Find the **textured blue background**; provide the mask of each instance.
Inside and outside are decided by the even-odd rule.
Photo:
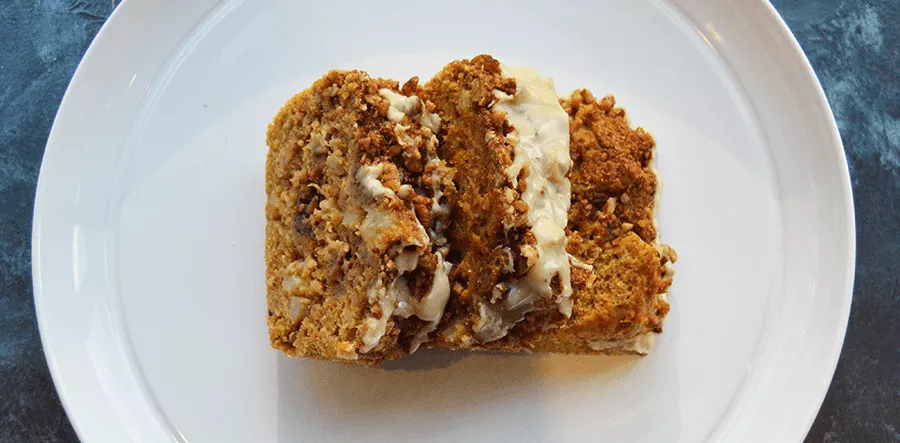
[[[896,0],[845,1],[841,0],[775,0],[775,4],[799,40],[821,80],[837,120],[850,163],[858,233],[857,275],[851,318],[843,353],[832,385],[807,442],[900,442],[900,229],[900,30],[900,3]],[[30,271],[30,234],[34,193],[44,146],[58,105],[81,56],[114,7],[117,0],[1,0],[0,5],[0,442],[71,442],[77,440],[59,402],[46,367],[35,320]]]

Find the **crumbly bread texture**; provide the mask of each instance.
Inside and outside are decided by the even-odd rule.
[[[513,164],[514,148],[504,136],[511,130],[503,114],[491,108],[496,101],[494,91],[515,94],[515,80],[502,77],[500,62],[483,54],[473,59],[452,62],[424,85],[423,97],[434,103],[442,120],[440,156],[459,172],[456,176],[457,198],[448,235],[450,247],[449,259],[456,264],[450,275],[452,295],[436,340],[439,347],[464,348],[488,342],[506,333],[499,321],[490,319],[506,289],[506,283],[526,267],[527,258],[522,255],[523,247],[534,253],[534,238],[528,234],[527,205],[521,198],[521,189],[514,188],[505,171]]]
[[[272,346],[292,355],[370,365],[409,354],[421,347],[590,354],[647,353],[669,309],[667,294],[677,256],[670,247],[658,244],[655,214],[659,182],[654,166],[655,141],[644,129],[632,127],[612,96],[598,100],[585,89],[559,100],[550,81],[529,70],[508,69],[490,56],[483,55],[451,63],[421,87],[416,77],[401,86],[395,81],[373,78],[360,71],[332,71],[287,102],[269,126],[266,180],[266,244],[268,320]],[[538,202],[557,222],[538,230],[533,203]],[[563,161],[553,156],[550,145],[569,147]],[[539,279],[532,278],[539,266],[549,266]],[[556,244],[555,261],[546,261]]]
[[[525,310],[512,311],[504,301],[536,262],[535,240],[527,216],[529,205],[523,200],[529,164],[525,165],[512,188],[506,172],[515,159],[517,138],[506,137],[518,129],[495,105],[500,94],[516,95],[518,78],[508,78],[500,62],[485,55],[451,63],[425,84],[423,95],[434,103],[443,120],[439,153],[457,170],[458,201],[449,235],[452,259],[459,263],[451,274],[452,295],[435,346],[453,348],[473,348],[513,352],[527,350],[567,353],[647,353],[669,307],[666,298],[675,254],[669,247],[657,245],[654,210],[658,179],[652,165],[654,140],[644,129],[631,127],[622,108],[616,108],[612,95],[599,101],[583,89],[560,101],[568,117],[571,195],[566,232],[571,263],[572,311],[563,312],[556,297],[541,297]],[[492,313],[511,324],[497,334],[481,334]],[[560,294],[560,278],[553,278],[551,292]]]
[[[287,102],[269,126],[267,138],[269,149],[266,167],[266,245],[268,320],[271,344],[287,354],[372,365],[383,359],[397,359],[427,339],[449,293],[445,274],[450,269],[435,245],[444,244],[443,231],[449,216],[445,200],[456,198],[452,172],[436,155],[439,118],[431,112],[433,106],[418,99],[416,77],[400,88],[396,81],[372,78],[362,71],[332,71]]]
[[[572,273],[573,297],[572,315],[567,318],[553,311],[538,312],[522,321],[498,347],[507,350],[526,349],[545,352],[618,354],[623,353],[647,354],[655,336],[662,331],[662,321],[670,309],[666,295],[674,272],[672,264],[678,257],[672,248],[658,243],[654,212],[658,194],[658,178],[653,164],[654,142],[653,137],[641,128],[632,128],[623,109],[615,107],[615,99],[611,95],[598,100],[587,90],[581,89],[561,101],[570,118],[570,152],[573,162],[570,178],[572,185],[572,200],[568,223],[568,251],[574,257]]]

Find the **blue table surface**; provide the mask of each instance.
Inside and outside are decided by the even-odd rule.
[[[846,340],[832,385],[806,442],[900,442],[900,239],[900,30],[900,2],[896,0],[845,1],[841,0],[777,0],[773,2],[799,40],[822,83],[839,127],[849,162],[856,209],[858,255],[853,304]],[[43,151],[58,105],[82,55],[118,0],[4,0],[0,5],[0,442],[73,442],[77,440],[54,389],[43,354],[35,318],[30,267],[30,235],[34,194]]]

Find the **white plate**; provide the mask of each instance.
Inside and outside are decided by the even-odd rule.
[[[35,206],[33,260],[36,304],[45,351],[62,401],[80,437],[87,442],[164,441],[216,442],[333,441],[480,441],[739,442],[801,441],[826,392],[841,346],[850,304],[855,249],[853,213],[847,167],[836,127],[818,82],[790,33],[768,2],[715,0],[539,2],[351,2],[129,0],[119,6],[83,59],[59,111],[44,158]],[[614,93],[636,124],[648,128],[659,142],[658,165],[665,183],[660,211],[661,237],[680,253],[665,332],[649,357],[521,356],[425,352],[378,370],[287,358],[268,348],[263,259],[265,130],[268,122],[284,102],[330,68],[362,68],[377,76],[427,78],[448,61],[485,52],[510,65],[529,65],[554,78],[561,94],[585,86],[599,95]]]

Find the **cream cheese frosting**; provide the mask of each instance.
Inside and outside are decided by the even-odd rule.
[[[540,75],[531,68],[502,66],[502,76],[516,80],[516,91],[513,96],[495,89],[493,109],[504,113],[513,131],[505,137],[514,149],[513,163],[507,168],[506,173],[513,188],[517,188],[519,179],[523,169],[525,186],[521,198],[528,206],[527,216],[530,230],[536,241],[531,254],[536,259],[523,276],[511,282],[508,293],[499,310],[496,306],[480,306],[481,320],[476,326],[477,337],[483,342],[495,340],[505,336],[509,329],[533,309],[536,301],[556,296],[559,311],[566,316],[571,315],[572,303],[571,271],[565,231],[571,199],[571,185],[567,175],[572,164],[569,152],[569,118],[560,104],[552,80]],[[561,292],[554,294],[552,280],[559,278]]]

